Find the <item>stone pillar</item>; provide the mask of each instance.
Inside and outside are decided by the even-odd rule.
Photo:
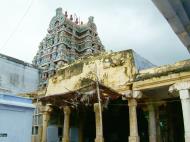
[[[180,90],[179,92],[182,106],[183,116],[184,123],[185,135],[184,133],[185,137],[185,142],[190,142],[190,126],[189,122],[190,118],[190,94],[189,90]]]
[[[43,126],[39,126],[38,129],[38,141],[41,142],[42,140],[43,128]]]
[[[160,113],[159,106],[156,106],[155,110],[156,114],[155,113],[156,117],[156,124],[157,138],[157,142],[162,142],[162,139],[160,125]]]
[[[140,142],[140,139],[138,134],[138,130],[137,117],[136,106],[137,108],[137,103],[136,99],[130,99],[128,100],[129,112],[129,118],[130,124],[129,122],[130,127],[130,131],[129,142]]]
[[[179,91],[179,94],[181,101],[183,115],[184,125],[184,129],[185,135],[184,133],[185,138],[185,142],[190,142],[190,127],[189,123],[190,117],[190,91],[189,93],[190,87],[190,81],[185,81],[187,82],[179,82],[171,86],[170,85],[169,92],[173,93],[174,92]]]
[[[44,106],[46,107],[43,107],[41,111],[42,111],[43,115],[43,120],[42,124],[43,122],[42,135],[42,142],[47,142],[47,130],[48,124],[50,117],[50,112],[53,110],[48,106]]]
[[[155,109],[153,105],[152,104],[148,106],[149,114],[149,142],[156,142],[157,141],[156,138],[157,140],[156,135],[157,137],[156,130],[156,120]]]
[[[63,129],[64,127],[63,131],[63,135],[62,142],[69,142],[70,141],[69,138],[70,124],[70,115],[71,111],[69,107],[67,106],[65,106],[64,109],[64,124]]]
[[[95,142],[104,142],[103,133],[102,118],[100,117],[100,113],[103,113],[101,112],[100,111],[99,105],[100,104],[96,103],[94,105],[95,118],[96,126],[96,135]]]

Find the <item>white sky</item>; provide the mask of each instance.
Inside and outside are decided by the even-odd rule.
[[[145,58],[155,64],[159,65],[172,63],[189,58],[189,54],[186,49],[174,33],[164,18],[150,0],[33,0],[31,7],[22,21],[20,22],[19,27],[17,26],[30,4],[32,0],[0,0],[1,3],[0,8],[0,53],[1,53],[20,59],[31,63],[37,51],[39,43],[46,35],[50,20],[55,14],[55,8],[62,7],[64,12],[66,9],[70,15],[76,13],[85,23],[89,16],[94,16],[100,38],[107,50],[119,51],[120,50],[132,49]],[[10,39],[9,38],[12,32],[13,33]],[[7,43],[7,39],[9,39]]]

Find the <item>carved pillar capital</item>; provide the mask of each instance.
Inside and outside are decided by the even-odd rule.
[[[100,109],[99,108],[99,103],[95,103],[94,106],[94,112],[99,113]],[[101,110],[102,112],[102,108],[101,106]]]
[[[48,105],[44,106],[41,106],[40,110],[43,114],[47,114],[51,113],[53,109]]]
[[[185,81],[187,82],[178,82],[169,87],[169,92],[173,94],[171,95],[177,96],[175,97],[180,96],[181,101],[182,100],[185,99],[189,99],[190,97],[190,92],[189,94],[190,86],[190,81]]]
[[[184,82],[178,82],[169,87],[169,92],[171,92],[171,93],[175,91],[185,90],[189,90],[190,88],[190,81],[186,81]]]
[[[137,106],[137,102],[136,99],[129,99],[128,102],[128,106],[130,107],[134,106],[135,108]]]
[[[151,112],[149,111],[154,111],[155,109],[155,105],[151,103],[147,105],[148,111]]]
[[[137,90],[133,91],[133,98],[140,99],[141,98],[143,94],[142,91],[135,91]]]
[[[127,91],[126,91],[123,95],[124,98],[128,99],[132,98],[139,99],[141,98],[143,94],[142,91],[136,90],[129,90]]]
[[[180,90],[179,93],[180,95],[180,99],[183,100],[190,100],[190,94],[189,90]]]
[[[65,115],[70,115],[71,111],[70,107],[69,106],[65,106],[63,109]]]

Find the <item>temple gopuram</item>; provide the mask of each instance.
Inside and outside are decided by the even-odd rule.
[[[56,15],[52,18],[49,25],[48,32],[44,39],[42,41],[39,46],[39,49],[36,55],[33,60],[33,64],[39,67],[41,71],[40,78],[40,87],[46,87],[49,76],[50,77],[55,74],[56,70],[61,66],[72,62],[82,57],[87,55],[98,54],[105,51],[104,47],[101,42],[97,32],[96,23],[95,25],[93,16],[89,17],[88,22],[86,23],[81,22],[75,15],[68,15],[66,10],[64,14],[63,15],[62,8],[58,8],[56,11]]]

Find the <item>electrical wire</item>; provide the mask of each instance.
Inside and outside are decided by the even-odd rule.
[[[23,21],[26,16],[31,8],[34,1],[35,0],[31,0],[31,3],[30,1],[29,5],[21,18],[14,29],[10,34],[7,39],[0,48],[1,49],[7,46],[8,43],[15,34]]]

